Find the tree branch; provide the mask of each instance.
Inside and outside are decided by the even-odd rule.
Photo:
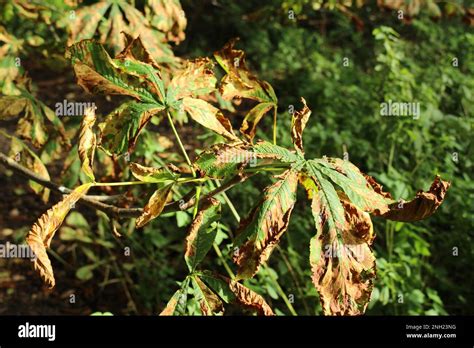
[[[116,195],[114,196],[84,196],[78,202],[92,208],[102,211],[107,214],[117,218],[138,217],[143,213],[143,208],[122,208],[108,204],[103,202],[113,200],[122,195]],[[0,152],[0,163],[6,167],[11,169],[15,172],[46,187],[55,192],[62,194],[70,193],[72,190],[62,186],[58,185],[26,168],[4,154]],[[207,200],[212,197],[224,192],[255,174],[253,173],[239,173],[225,183],[221,186],[211,191],[200,198],[199,203]],[[180,200],[174,201],[166,205],[162,213],[167,213],[186,210],[194,206],[195,202],[194,189],[181,198]]]

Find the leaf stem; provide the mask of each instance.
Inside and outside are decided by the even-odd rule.
[[[177,140],[178,144],[185,159],[192,172],[194,178],[196,174],[193,166],[192,165],[190,158],[188,156],[183,144],[177,131],[169,111],[168,109],[166,112],[168,120],[170,124],[174,134]]]

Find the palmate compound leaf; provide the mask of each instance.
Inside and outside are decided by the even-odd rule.
[[[206,271],[199,275],[200,279],[216,294],[217,294],[222,301],[228,304],[236,304],[243,307],[257,312],[258,315],[273,316],[274,314],[271,308],[262,296],[240,283],[223,276],[214,274]]]
[[[263,197],[252,210],[249,217],[241,221],[234,244],[239,247],[238,252],[234,254],[234,261],[239,267],[237,278],[252,278],[258,271],[260,265],[268,260],[272,251],[280,241],[281,237],[288,227],[290,216],[296,200],[296,192],[298,180],[298,172],[293,170],[288,170],[280,176],[276,182],[264,190]]]
[[[214,53],[215,59],[224,70],[226,74],[221,81],[220,91],[224,99],[229,100],[236,98],[242,98],[249,99],[259,102],[245,117],[240,129],[241,131],[248,140],[252,140],[255,135],[257,125],[265,114],[272,109],[276,109],[278,100],[273,89],[269,83],[259,79],[248,70],[245,61],[245,55],[243,51],[234,49],[236,40],[232,40],[224,46],[222,50]]]
[[[50,288],[54,287],[55,283],[52,266],[46,251],[50,246],[51,241],[55,233],[61,225],[66,216],[77,201],[86,194],[92,183],[87,183],[76,188],[61,201],[44,213],[33,226],[26,237],[26,242],[35,254],[36,258],[34,262],[34,268],[40,275],[43,280]]]
[[[134,97],[136,101],[124,103],[111,113],[99,127],[101,131],[101,144],[108,150],[115,153],[121,153],[133,147],[140,132],[146,125],[152,116],[157,114],[164,109],[165,97],[164,85],[157,67],[139,38],[135,39],[127,37],[129,41],[126,48],[113,60],[101,45],[91,40],[85,40],[70,46],[67,50],[66,56],[71,59],[79,83],[88,93],[100,93],[108,95],[121,95]]]
[[[174,29],[176,28],[162,25],[158,27],[149,22],[142,12],[126,1],[121,0],[117,1],[103,0],[88,6],[83,6],[74,11],[72,19],[70,14],[61,21],[68,25],[69,32],[68,45],[87,39],[92,39],[97,36],[99,41],[112,49],[114,53],[118,53],[125,47],[127,43],[125,39],[120,33],[124,32],[129,35],[141,36],[144,40],[147,49],[156,61],[160,63],[166,63],[172,66],[177,65],[178,59],[174,56],[170,47],[166,42],[167,29]],[[166,17],[174,15],[174,12],[162,13],[154,13],[158,8],[152,5],[153,1],[148,1],[150,6],[146,6],[145,11],[148,17],[158,15],[153,19],[156,24],[175,19],[178,17],[168,18]],[[183,23],[180,17],[180,28],[183,28]],[[181,12],[181,16],[185,18]]]
[[[95,181],[95,177],[93,171],[93,165],[95,150],[97,144],[96,140],[96,136],[93,130],[96,118],[95,113],[95,107],[90,107],[85,110],[84,116],[82,120],[80,132],[79,136],[78,149],[79,157],[81,161],[82,165],[81,167],[83,172],[93,181]]]
[[[220,218],[220,212],[221,208],[220,203],[218,200],[212,198],[203,204],[193,221],[189,229],[185,244],[185,253],[184,257],[187,265],[190,272],[193,272],[198,264],[203,260],[213,245],[217,232],[217,222]]]
[[[381,186],[372,178],[364,175],[354,166],[348,162],[337,159],[327,160],[311,160],[306,163],[308,177],[301,175],[300,179],[312,200],[312,207],[317,233],[311,241],[310,252],[310,261],[313,273],[313,281],[320,295],[324,313],[331,315],[354,315],[363,314],[370,298],[375,274],[375,259],[370,249],[374,236],[372,224],[368,212],[390,219],[402,221],[413,221],[425,218],[432,214],[442,202],[450,183],[441,181],[437,176],[429,192],[419,192],[415,199],[405,204],[392,203],[391,195],[382,191]],[[337,192],[329,180],[342,188],[344,192]],[[368,194],[365,189],[367,185],[373,190]],[[374,200],[374,192],[381,198]],[[347,182],[342,173],[352,180]]]

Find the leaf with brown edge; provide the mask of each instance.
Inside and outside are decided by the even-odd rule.
[[[182,100],[184,109],[194,121],[211,130],[231,141],[239,141],[239,138],[234,134],[229,122],[225,119],[220,110],[203,100],[187,97]]]
[[[245,117],[240,128],[240,130],[248,140],[252,140],[255,136],[257,128],[256,128],[258,124],[265,114],[274,108],[275,108],[275,104],[272,102],[264,102],[258,104],[249,111]]]
[[[160,314],[160,316],[164,316],[185,315],[187,308],[187,296],[190,279],[188,276],[181,284],[181,288],[176,291],[168,302],[166,306]]]
[[[206,316],[215,315],[222,315],[224,311],[223,303],[219,297],[197,276],[192,276],[193,286],[195,293],[195,297],[199,304],[202,314]]]
[[[341,201],[344,208],[344,217],[346,224],[342,230],[336,230],[330,222],[330,214],[322,192],[318,191],[314,195],[312,201],[312,210],[317,232],[316,236],[310,240],[310,262],[312,269],[312,280],[319,293],[324,315],[359,315],[364,313],[369,302],[373,287],[373,281],[376,275],[375,264],[375,258],[370,248],[374,237],[372,224],[369,214],[362,211],[348,201]]]
[[[394,203],[389,206],[389,212],[379,215],[390,220],[410,222],[411,221],[416,221],[424,219],[432,215],[442,203],[444,200],[446,193],[450,186],[450,182],[441,180],[440,176],[436,176],[430,188],[427,192],[419,191],[413,200],[406,202],[401,201]]]
[[[226,303],[231,304],[235,304],[256,311],[258,315],[273,316],[274,314],[271,308],[262,296],[238,282],[223,276],[206,271],[204,271],[199,277],[206,285]]]
[[[300,98],[303,104],[303,110],[294,112],[292,119],[292,124],[291,131],[292,141],[296,150],[303,154],[304,154],[303,142],[302,135],[303,137],[303,132],[305,128],[311,114],[311,110],[308,107],[304,98]]]
[[[95,107],[91,107],[86,109],[81,125],[79,137],[78,147],[79,157],[81,161],[82,165],[82,171],[93,181],[95,181],[95,177],[93,171],[93,165],[95,150],[97,142],[95,132],[94,134],[93,128],[96,119],[95,112]]]
[[[144,207],[142,215],[137,218],[136,223],[136,228],[141,228],[151,220],[159,216],[163,210],[165,205],[169,199],[174,183],[171,183],[157,189],[150,198],[148,202]]]
[[[219,51],[214,53],[215,59],[227,74],[221,79],[220,92],[224,100],[231,100],[235,98],[243,98],[257,101],[259,104],[252,108],[245,118],[240,129],[246,138],[251,141],[255,135],[255,128],[262,118],[269,111],[277,107],[278,100],[272,87],[268,82],[259,79],[247,68],[245,60],[245,55],[243,51],[234,49],[236,40],[231,40]]]
[[[255,165],[257,158],[254,152],[250,151],[249,147],[242,143],[230,144],[222,143],[214,145],[209,149],[200,154],[194,165],[201,175],[218,179],[228,178],[241,172],[243,168],[249,164]]]
[[[215,90],[216,80],[213,71],[214,63],[208,58],[199,58],[194,60],[186,61],[185,66],[181,69],[174,72],[173,77],[167,88],[167,97],[166,97],[168,104],[172,104],[175,101],[188,97],[194,98],[200,96],[209,94]]]
[[[189,270],[191,273],[195,270],[197,265],[202,261],[212,247],[217,233],[215,222],[219,221],[221,208],[219,200],[212,198],[203,204],[193,221],[189,229],[185,244],[185,253],[184,257]]]
[[[251,309],[256,310],[259,315],[269,316],[273,316],[274,314],[271,308],[267,303],[263,297],[252,290],[237,282],[227,278],[226,280],[228,284],[230,290],[235,296],[238,303],[243,306]]]
[[[148,18],[150,18],[150,23],[159,30],[165,33],[168,41],[179,43],[185,39],[185,35],[184,31],[187,25],[187,21],[180,3],[179,0],[147,0],[145,7],[145,12]]]
[[[34,263],[34,269],[38,272],[45,283],[51,288],[55,286],[55,281],[52,266],[46,251],[50,246],[51,241],[55,233],[62,223],[67,214],[76,202],[87,193],[88,189],[92,186],[92,183],[88,183],[80,186],[75,189],[61,201],[44,213],[33,226],[26,237],[26,241],[36,256]]]
[[[258,272],[260,265],[268,260],[272,251],[280,241],[281,237],[288,227],[290,216],[296,200],[296,192],[298,181],[298,173],[292,170],[288,170],[280,176],[278,181],[265,189],[263,198],[253,209],[249,217],[241,221],[236,239],[234,244],[239,245],[249,238],[243,245],[239,247],[238,253],[234,254],[234,261],[239,267],[237,278],[241,279],[253,277]]]

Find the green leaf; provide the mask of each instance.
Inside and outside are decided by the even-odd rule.
[[[194,271],[196,267],[204,258],[213,245],[217,232],[216,222],[220,219],[220,208],[221,210],[220,202],[214,199],[212,199],[204,205],[198,213],[192,223],[189,230],[188,235],[186,238],[185,259],[187,265],[190,272]]]

